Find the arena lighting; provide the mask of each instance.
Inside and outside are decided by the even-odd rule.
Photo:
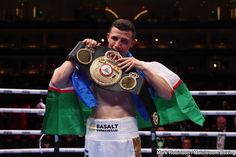
[[[116,14],[116,12],[111,9],[107,7],[106,6],[105,11],[106,11],[112,14],[115,18],[119,18],[118,14]]]
[[[134,18],[134,20],[136,20],[143,15],[149,12],[148,11],[147,9],[145,10],[144,10],[138,13]]]

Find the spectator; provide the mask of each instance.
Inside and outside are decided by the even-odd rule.
[[[174,147],[174,143],[176,139],[175,137],[161,136],[162,137],[157,137],[156,141],[157,143],[157,147],[158,149],[167,148],[172,148]],[[157,128],[157,131],[167,131],[168,129],[166,127],[160,126]],[[158,154],[157,157],[168,157],[171,155],[163,154]]]
[[[227,100],[223,100],[221,104],[222,110],[231,110],[231,107]]]
[[[41,129],[42,128],[42,124],[44,115],[44,113],[37,113],[37,116],[36,121],[40,124],[39,126],[38,124],[39,128],[36,129]],[[36,108],[39,109],[45,109],[45,105],[42,98],[41,97],[39,101],[36,105]]]
[[[224,136],[226,135],[219,135],[216,137],[208,137],[209,139],[206,147],[212,149],[235,149],[235,138],[229,137]],[[214,124],[211,130],[211,131],[224,132],[231,131],[233,130],[229,130],[231,129],[227,127],[227,121],[226,117],[222,116],[218,116],[216,119],[215,126]]]
[[[41,109],[45,109],[45,104],[43,103],[43,99],[41,97],[40,100],[36,105],[36,108]],[[43,113],[38,113],[39,116],[43,116],[45,114]]]
[[[193,149],[193,147],[192,140],[190,138],[184,137],[186,138],[183,138],[181,142],[182,148],[183,149]],[[195,157],[200,155],[194,155],[194,153],[186,152],[186,154],[185,155],[181,155],[181,157]]]

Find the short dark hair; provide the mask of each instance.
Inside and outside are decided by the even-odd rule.
[[[134,25],[130,20],[124,19],[118,19],[116,20],[115,20],[112,24],[110,28],[110,32],[113,26],[114,27],[115,27],[119,29],[119,30],[126,31],[131,31],[133,34],[133,40],[136,36],[136,30]]]

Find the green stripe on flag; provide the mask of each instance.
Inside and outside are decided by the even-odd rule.
[[[205,120],[205,119],[200,111],[199,107],[197,105],[188,89],[184,83],[182,82],[175,90],[171,99],[172,100],[166,100],[157,96],[153,98],[157,109],[157,111],[160,117],[160,125],[163,125],[175,122],[177,122],[185,120],[191,120],[195,123],[202,126]]]
[[[85,135],[86,122],[87,118],[91,111],[91,110],[86,107],[85,105],[78,101],[77,95],[73,92],[65,92],[61,93],[54,91],[49,90],[48,93],[46,103],[46,110],[44,118],[43,123],[42,133],[46,134],[57,135],[81,135],[81,136]]]

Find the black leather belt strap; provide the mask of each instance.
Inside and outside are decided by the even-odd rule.
[[[101,85],[95,81],[94,80],[91,73],[91,66],[95,60],[99,58],[100,57],[104,56],[106,52],[112,50],[106,47],[100,46],[97,47],[93,50],[91,50],[91,62],[89,61],[90,59],[89,55],[81,51],[86,51],[86,49],[83,42],[79,42],[69,54],[68,57],[69,60],[73,60],[76,64],[80,64],[79,65],[91,79],[92,80],[99,86],[104,89],[110,90],[111,91],[115,91],[119,92],[124,91],[131,92],[137,94],[139,94],[141,90],[144,80],[144,78],[140,75],[137,72],[138,77],[134,79],[136,79],[135,87],[131,89],[122,88],[120,84],[121,84],[120,80],[124,82],[123,84],[127,83],[125,82],[130,82],[135,81],[131,79],[134,77],[129,77],[132,74],[124,72],[121,69],[121,79],[116,83],[112,85]],[[80,62],[77,58],[80,52],[82,56],[81,59],[82,60],[84,61]],[[122,79],[127,77],[128,77],[130,78],[126,80]],[[99,71],[101,69],[99,69],[95,71],[95,73]],[[89,62],[85,64],[81,62],[83,62],[87,62],[87,61]]]
[[[146,108],[148,112],[152,126],[150,130],[151,134],[151,142],[152,152],[152,156],[155,157],[157,156],[157,145],[156,141],[157,137],[156,133],[159,123],[159,117],[157,113],[157,110],[153,101],[150,94],[149,93],[148,85],[146,81],[146,79],[139,95],[142,101],[143,101]]]
[[[113,84],[115,85],[104,86],[97,84],[99,86],[104,89],[106,89],[112,91],[118,91],[116,92],[125,91],[132,92],[140,96],[141,99],[144,103],[147,109],[151,119],[152,125],[156,127],[159,123],[159,119],[158,115],[156,111],[157,110],[153,101],[150,94],[149,95],[148,85],[145,79],[144,79],[140,74],[138,79],[137,77],[137,82],[136,86],[132,89],[130,90],[126,90],[121,87],[119,83]],[[81,52],[80,49],[84,50],[85,46],[83,42],[80,41],[73,49],[69,54],[68,57],[68,59],[72,60],[81,67],[90,78],[92,81],[93,79],[91,76],[90,69],[93,62],[98,58],[102,56],[104,56],[105,53],[110,50],[109,48],[100,46],[97,47],[93,50],[91,50],[95,52],[91,52],[91,56],[88,55],[89,54],[82,54],[81,60],[83,60],[82,62],[88,62],[85,64],[81,63],[81,62],[82,61],[78,61],[77,54]],[[125,76],[129,76],[129,73],[123,72],[122,73],[121,79],[125,77]],[[91,57],[91,61],[90,62],[90,57]]]
[[[159,123],[159,117],[156,111],[157,111],[157,110],[154,103],[149,91],[148,84],[146,81],[147,80],[145,80],[139,95],[142,101],[143,101],[146,108],[150,116],[151,120],[152,126],[157,127]]]

